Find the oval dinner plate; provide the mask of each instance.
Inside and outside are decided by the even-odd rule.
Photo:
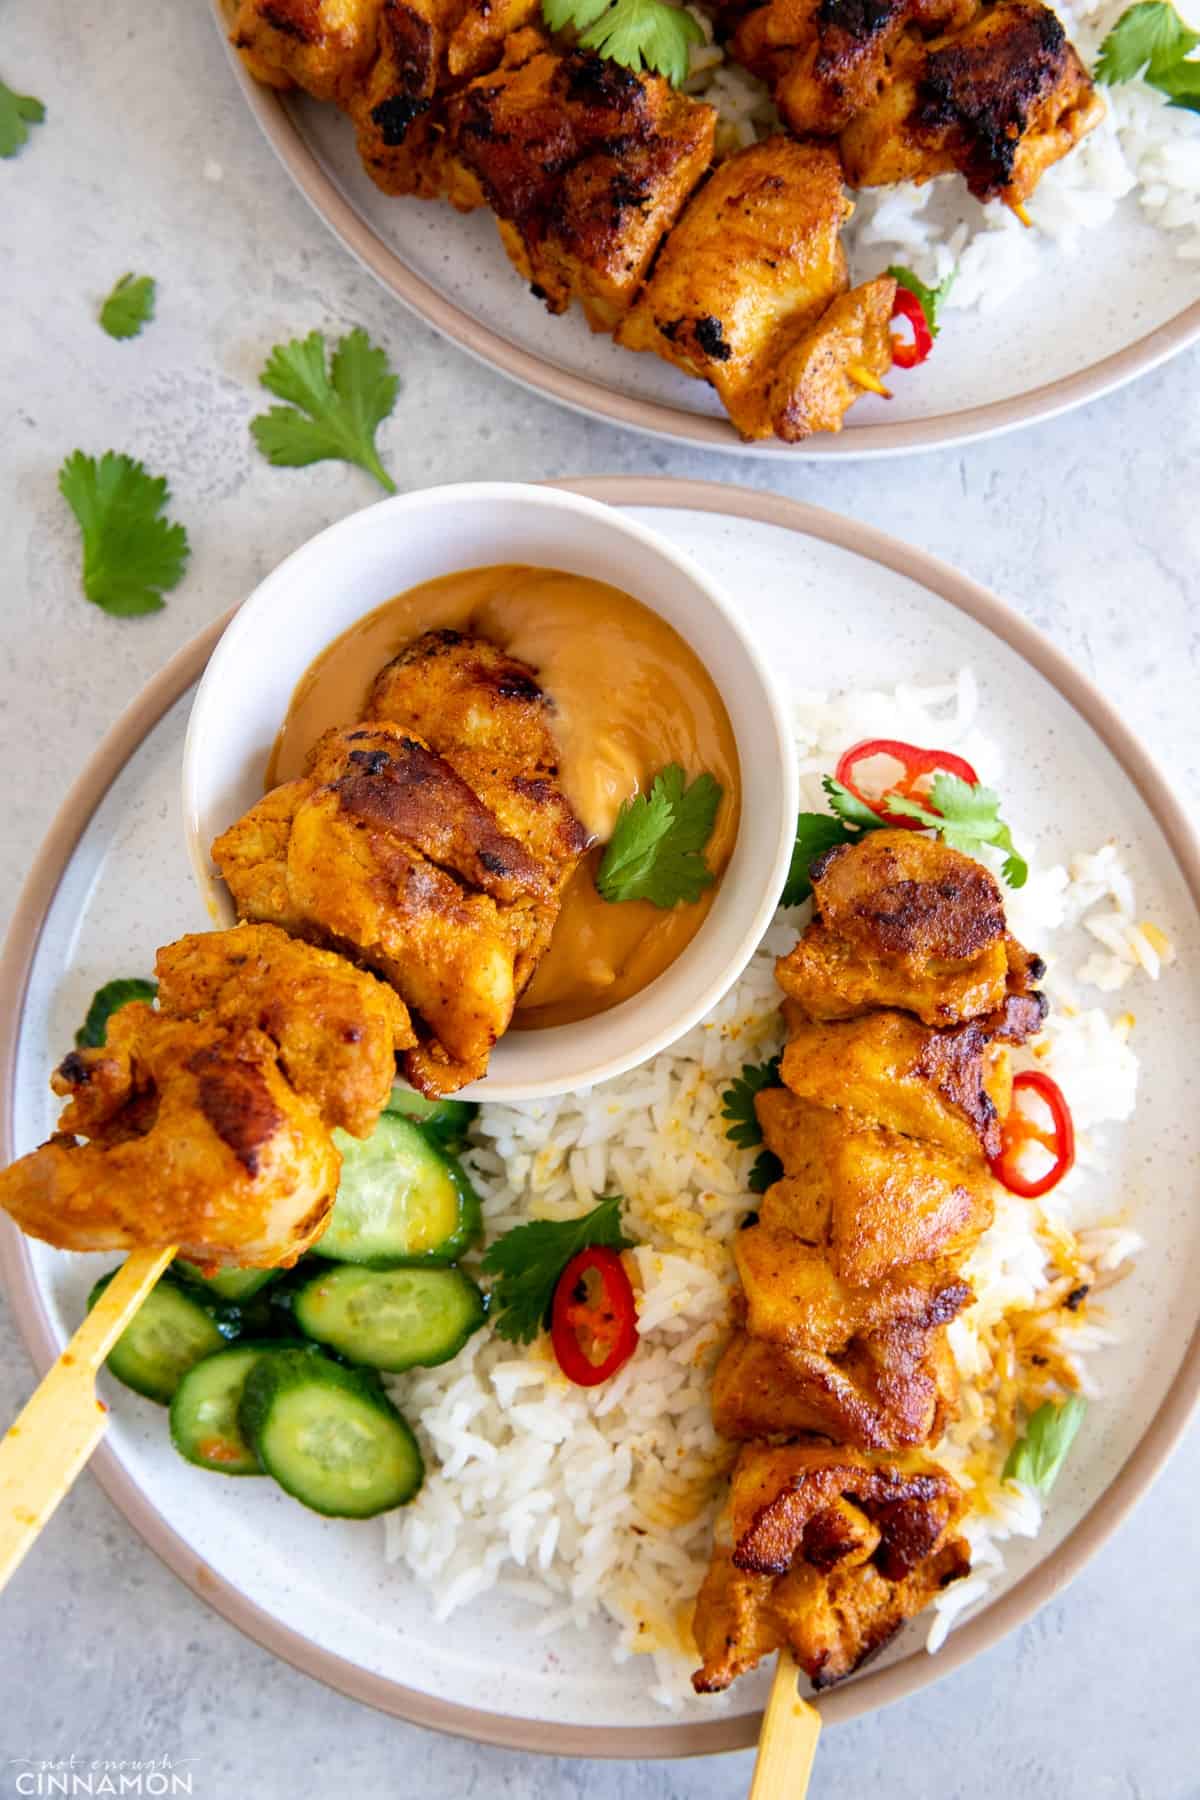
[[[952,313],[933,357],[914,374],[895,370],[890,403],[870,396],[855,404],[843,433],[818,435],[801,446],[741,441],[710,389],[649,355],[628,352],[589,330],[578,308],[552,320],[511,268],[487,209],[461,216],[443,204],[388,197],[375,188],[360,166],[349,121],[333,107],[268,89],[252,79],[227,39],[228,0],[212,0],[216,20],[245,99],[269,143],[300,190],[340,241],[403,303],[466,351],[520,383],[587,414],[683,443],[755,456],[862,457],[944,447],[1054,417],[1147,371],[1200,337],[1196,263],[1179,260],[1172,237],[1144,221],[1133,198],[1122,200],[1109,224],[1087,232],[1071,250],[1044,243],[1039,274],[993,311]]]
[[[1199,1124],[1181,1046],[1200,1037],[1200,848],[1165,781],[1101,695],[1030,625],[954,570],[865,526],[781,498],[691,482],[617,479],[563,484],[629,510],[698,557],[743,610],[786,688],[940,679],[969,661],[980,679],[985,726],[1000,745],[1005,812],[1048,861],[1115,836],[1137,876],[1140,908],[1171,931],[1180,959],[1157,986],[1142,981],[1134,996],[1143,1091],[1135,1121],[1110,1135],[1112,1211],[1124,1206],[1148,1242],[1131,1275],[1105,1297],[1123,1338],[1088,1365],[1105,1388],[1054,1495],[1039,1539],[1010,1545],[1005,1586],[931,1658],[915,1625],[874,1666],[819,1700],[826,1721],[844,1720],[913,1692],[985,1649],[1051,1597],[1103,1542],[1158,1471],[1200,1387],[1200,1343],[1188,1344],[1200,1305],[1200,1247],[1192,1189]],[[757,1736],[763,1680],[744,1681],[726,1701],[693,1701],[672,1715],[655,1706],[640,1658],[615,1666],[606,1625],[539,1639],[535,1611],[517,1597],[490,1594],[438,1625],[428,1596],[382,1559],[382,1526],[318,1519],[265,1482],[223,1482],[186,1464],[170,1448],[163,1409],[111,1387],[111,1427],[90,1468],[150,1547],[198,1594],[260,1643],[336,1689],[418,1723],[510,1746],[574,1755],[672,1756],[745,1747]],[[0,976],[0,1070],[4,1160],[42,1140],[54,1123],[46,1077],[102,980],[148,970],[154,946],[207,923],[188,870],[179,815],[178,762],[190,693],[222,628],[219,620],[166,665],[101,744],[54,823],[19,904]],[[5,1220],[0,1245],[4,1285],[39,1373],[45,1369],[79,1319],[100,1264],[28,1242]]]

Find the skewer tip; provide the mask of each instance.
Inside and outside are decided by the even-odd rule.
[[[861,363],[847,363],[845,371],[848,378],[858,386],[888,400],[892,397],[891,392],[875,374]]]
[[[1031,230],[1034,222],[1023,202],[1010,200],[1008,204],[1010,209],[1024,227]]]

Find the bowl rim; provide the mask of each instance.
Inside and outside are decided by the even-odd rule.
[[[758,686],[748,703],[758,722],[769,722],[770,742],[751,756],[734,723],[734,708],[720,669],[707,669],[729,715],[739,758],[743,804],[747,797],[747,763],[756,760],[771,763],[772,785],[764,800],[777,811],[772,859],[765,869],[737,869],[743,839],[740,833],[719,886],[737,939],[718,962],[703,924],[658,979],[679,976],[690,963],[699,975],[686,1000],[652,1032],[638,1032],[639,1003],[656,986],[654,981],[614,1009],[554,1030],[554,1060],[561,1073],[542,1079],[489,1073],[461,1090],[462,1098],[497,1103],[551,1099],[619,1077],[678,1042],[731,990],[746,969],[774,914],[790,865],[799,800],[799,777],[787,706],[770,669],[731,600],[695,559],[642,523],[597,500],[556,485],[501,481],[474,481],[414,490],[376,501],[320,529],[269,571],[231,613],[208,659],[193,700],[183,746],[180,783],[185,841],[193,876],[209,912],[224,919],[231,911],[213,871],[199,822],[199,778],[214,713],[221,719],[220,683],[228,666],[253,659],[252,647],[309,563],[393,521],[400,532],[406,520],[480,505],[529,506],[533,511],[580,519],[630,541],[675,570],[691,588],[694,604],[718,616],[741,648],[747,674]],[[614,1021],[624,1013],[629,1031],[622,1049],[604,1055],[588,1051],[588,1028],[598,1017]],[[662,618],[655,601],[639,590],[631,597]],[[688,632],[668,618],[666,622],[687,642]],[[379,601],[354,616],[364,618]]]
[[[1130,779],[1167,842],[1195,908],[1200,912],[1200,837],[1162,770],[1110,702],[1053,642],[999,597],[947,563],[872,526],[787,497],[720,483],[652,476],[614,476],[555,483],[615,505],[701,511],[770,524],[834,545],[904,575],[981,624],[1028,661],[1084,719]],[[163,1519],[108,1444],[101,1442],[88,1465],[101,1487],[155,1554],[202,1600],[262,1647],[338,1692],[413,1723],[499,1747],[598,1758],[679,1757],[749,1748],[758,1738],[760,1714],[634,1727],[567,1726],[495,1714],[422,1694],[321,1649],[213,1572]],[[1184,1349],[1173,1380],[1126,1463],[1066,1538],[1000,1598],[957,1627],[935,1658],[918,1650],[892,1666],[872,1670],[817,1697],[824,1724],[842,1723],[907,1697],[940,1680],[998,1642],[1068,1585],[1125,1519],[1162,1470],[1200,1398],[1200,1328]],[[122,713],[83,768],[59,809],[26,878],[0,958],[0,1160],[10,1160],[14,1147],[14,1079],[25,995],[49,908],[79,839],[116,777],[153,727],[196,679],[228,616],[224,616],[183,646]],[[43,1375],[61,1348],[39,1293],[27,1241],[12,1221],[0,1216],[0,1279],[37,1374]]]

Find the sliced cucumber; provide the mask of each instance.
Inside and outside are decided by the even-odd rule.
[[[238,1303],[249,1299],[277,1277],[279,1270],[273,1269],[228,1268],[219,1270],[215,1275],[206,1276],[196,1265],[177,1257],[173,1266],[183,1280],[217,1300]]]
[[[188,1370],[177,1387],[170,1409],[170,1430],[173,1443],[182,1456],[199,1467],[230,1475],[260,1475],[264,1472],[253,1449],[239,1429],[238,1412],[247,1376],[263,1355],[279,1355],[290,1346],[277,1342],[239,1343],[208,1356]]]
[[[385,1395],[377,1377],[365,1370],[347,1368],[310,1349],[262,1355],[247,1376],[239,1410],[239,1426],[263,1467],[283,1489],[310,1508],[328,1516],[366,1518],[408,1502],[420,1488],[425,1473],[420,1452],[409,1426]]]
[[[383,1271],[345,1265],[326,1270],[295,1294],[293,1320],[306,1335],[336,1350],[352,1362],[394,1372],[418,1366],[432,1367],[452,1359],[484,1321],[486,1308],[481,1289],[460,1270],[443,1268],[403,1268]]]
[[[225,1348],[229,1337],[236,1334],[236,1327],[168,1276],[164,1275],[143,1302],[134,1318],[121,1334],[106,1360],[109,1371],[129,1388],[164,1405],[170,1403],[183,1376],[199,1361]],[[90,1311],[117,1271],[111,1272],[94,1285],[87,1302]]]
[[[470,1124],[478,1112],[477,1103],[448,1099],[431,1100],[403,1084],[396,1083],[385,1111],[389,1114],[407,1118],[440,1143],[452,1149],[461,1145]]]
[[[406,1118],[384,1113],[370,1139],[362,1142],[337,1129],[333,1134],[343,1160],[338,1192],[328,1225],[317,1246],[321,1257],[385,1269],[423,1263],[443,1264],[453,1262],[478,1239],[481,1227],[480,1201],[459,1163]]]

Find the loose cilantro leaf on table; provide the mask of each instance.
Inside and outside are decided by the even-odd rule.
[[[497,1334],[512,1343],[531,1343],[543,1328],[559,1278],[567,1264],[583,1249],[598,1246],[618,1251],[632,1247],[633,1241],[622,1232],[620,1219],[621,1195],[604,1196],[594,1209],[578,1218],[562,1221],[536,1220],[512,1229],[489,1245],[480,1263],[484,1272],[497,1277],[491,1296],[491,1320]]]
[[[108,1023],[113,1013],[132,1001],[153,1001],[157,993],[157,983],[143,978],[116,978],[104,984],[94,995],[82,1026],[75,1034],[76,1048],[99,1048],[105,1043]]]
[[[360,466],[391,494],[397,487],[379,458],[375,442],[376,430],[393,409],[400,385],[384,351],[372,345],[364,330],[356,328],[338,340],[327,371],[325,338],[319,331],[274,347],[260,377],[261,385],[286,403],[252,419],[250,428],[257,446],[274,466],[305,467],[321,460],[341,460]]]
[[[1200,44],[1200,35],[1186,26],[1169,0],[1140,0],[1123,12],[1101,44],[1095,68],[1096,79],[1106,85],[1128,81],[1141,75],[1147,83],[1167,95],[1175,106],[1200,111],[1200,62],[1188,60],[1192,51]]]
[[[147,276],[136,277],[130,272],[120,278],[103,304],[99,317],[100,325],[111,338],[122,340],[137,336],[154,315],[156,284],[154,278]]]
[[[887,273],[915,296],[919,303],[932,336],[937,337],[940,329],[940,312],[957,276],[957,268],[953,269],[938,286],[931,287],[920,280],[913,271],[902,265],[888,266]]]
[[[1086,1412],[1086,1402],[1074,1395],[1061,1406],[1047,1401],[1029,1417],[1024,1435],[1015,1442],[1004,1465],[1002,1479],[1016,1479],[1047,1494],[1059,1475]]]
[[[45,115],[44,103],[34,97],[17,93],[0,80],[0,158],[12,158],[28,141],[29,125],[43,122]]]
[[[738,1148],[751,1148],[762,1142],[762,1132],[754,1106],[755,1096],[765,1089],[780,1085],[780,1056],[776,1055],[765,1063],[744,1065],[740,1074],[722,1094],[722,1117],[726,1122],[726,1135]]]
[[[624,802],[595,879],[598,891],[607,902],[644,899],[665,910],[681,902],[694,902],[716,879],[704,861],[703,852],[712,831],[723,790],[711,775],[703,772],[688,785],[681,765],[671,763],[657,774],[648,793]]]
[[[59,487],[77,519],[83,537],[83,587],[88,599],[114,616],[134,616],[162,609],[162,594],[179,583],[190,551],[184,527],[161,516],[171,496],[165,479],[150,476],[140,462],[110,450],[98,460],[77,450],[65,460],[59,472]]]
[[[887,803],[890,811],[914,818],[939,833],[945,842],[965,854],[974,855],[982,844],[996,845],[1007,853],[1003,868],[1004,880],[1013,888],[1023,887],[1028,875],[1028,866],[1015,849],[1009,827],[999,816],[999,796],[981,784],[973,785],[953,774],[939,773],[934,778],[930,793],[931,809],[898,795],[890,794]]]

